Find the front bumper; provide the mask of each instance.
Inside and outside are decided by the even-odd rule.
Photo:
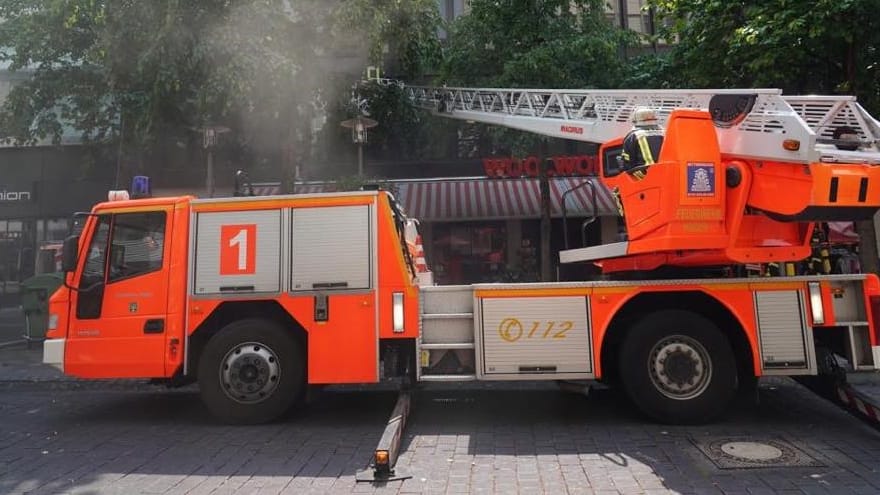
[[[64,361],[65,339],[61,338],[62,339],[48,339],[43,342],[43,363],[50,365],[64,372]]]

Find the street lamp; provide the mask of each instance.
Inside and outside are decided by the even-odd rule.
[[[363,153],[362,149],[363,145],[368,142],[367,135],[367,129],[377,126],[378,122],[372,119],[362,116],[357,117],[341,122],[341,126],[352,129],[352,142],[358,145],[358,176],[363,178]]]

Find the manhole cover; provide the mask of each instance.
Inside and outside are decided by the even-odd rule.
[[[775,467],[790,467],[823,466],[823,464],[785,440],[779,439],[763,439],[723,437],[719,438],[690,438],[693,444],[720,469],[733,469]]]
[[[743,442],[737,441],[735,442],[729,442],[725,443],[720,446],[722,452],[727,455],[750,462],[767,462],[777,460],[785,455],[784,451],[772,445],[758,442]]]

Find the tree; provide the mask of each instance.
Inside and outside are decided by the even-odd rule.
[[[233,128],[234,146],[246,155],[282,162],[286,172],[311,153],[322,105],[347,97],[352,75],[362,68],[338,69],[336,55],[341,52],[365,62],[368,54],[379,54],[387,42],[403,53],[408,68],[414,64],[409,60],[424,47],[425,32],[434,32],[430,22],[419,16],[429,0],[374,2],[329,2],[322,0],[8,0],[0,3],[0,62],[9,62],[11,70],[29,70],[33,77],[13,89],[0,111],[0,137],[23,144],[45,137],[58,139],[65,121],[81,132],[87,141],[118,142],[141,163],[175,149],[196,149],[201,138],[196,131],[205,126],[221,125]],[[361,26],[351,24],[365,20],[371,21]],[[405,16],[411,23],[399,23]]]
[[[436,0],[348,0],[340,13],[340,25],[349,30],[353,30],[361,35],[369,48],[369,59],[375,65],[391,64],[393,76],[408,80],[422,76],[433,69],[440,60],[441,52],[438,30],[442,25]]]
[[[453,86],[550,88],[615,88],[621,81],[623,63],[618,54],[619,44],[631,42],[633,38],[612,25],[605,16],[604,3],[600,0],[473,0],[470,5],[470,12],[456,20],[450,28],[449,42],[444,51],[444,59],[439,76],[440,82]],[[522,154],[536,150],[540,138],[532,134],[488,126],[485,131],[493,136],[493,140],[513,153]]]
[[[473,0],[467,15],[461,17],[452,25],[440,78],[451,85],[463,84],[490,87],[551,87],[562,88],[613,87],[618,81],[622,64],[617,52],[622,34],[604,16],[604,2],[597,0],[552,0],[534,1],[512,0]]]
[[[877,16],[878,0],[746,0],[734,2],[722,0],[649,0],[664,28],[660,35],[674,41],[667,64],[659,64],[656,76],[667,85],[683,87],[780,87],[788,93],[802,94],[814,92],[856,94],[865,106],[880,111],[880,66],[877,62],[880,45],[880,22]]]

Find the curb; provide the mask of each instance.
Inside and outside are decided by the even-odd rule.
[[[21,339],[17,340],[4,342],[0,342],[0,349],[11,347],[18,345],[23,345],[27,343],[28,342],[24,339]]]

